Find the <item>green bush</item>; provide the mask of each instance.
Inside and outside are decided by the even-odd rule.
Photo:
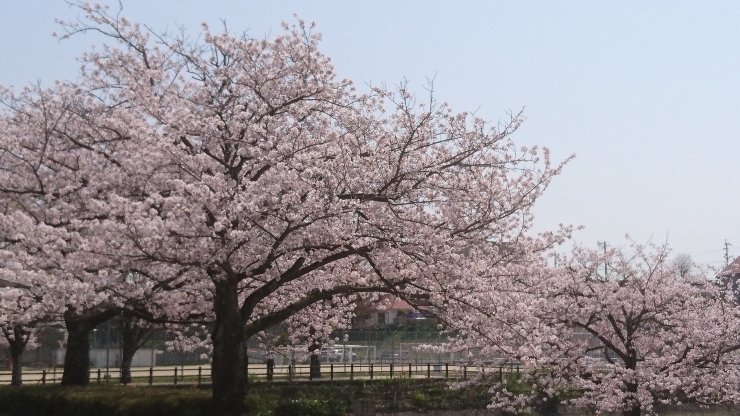
[[[447,380],[387,379],[386,380],[318,381],[307,383],[252,383],[244,400],[249,416],[319,415],[324,416],[344,415],[346,411],[351,411],[356,400],[373,400],[379,412],[481,409],[490,404],[489,386],[479,385],[469,386],[459,390],[449,390]],[[210,416],[212,412],[212,393],[210,389],[201,389],[183,385],[176,388],[168,387],[93,385],[86,387],[64,387],[56,385],[15,387],[0,387],[0,415],[23,416],[163,416]]]
[[[250,415],[271,415],[270,407],[271,407],[267,400],[264,397],[250,394],[246,397],[244,401]]]
[[[342,406],[335,402],[331,401],[316,399],[309,400],[295,400],[280,404],[275,409],[273,413],[274,416],[344,416],[345,412]]]
[[[424,407],[427,403],[427,398],[425,394],[421,392],[417,392],[413,394],[412,399],[415,405],[419,406],[420,407]]]
[[[131,416],[200,416],[209,414],[211,395],[208,390],[146,387],[97,387],[25,386],[20,388],[0,387],[0,412],[16,416],[85,416],[90,415]]]

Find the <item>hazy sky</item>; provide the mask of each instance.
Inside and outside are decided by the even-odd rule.
[[[536,206],[537,230],[551,229],[560,223],[584,225],[574,238],[589,247],[604,240],[613,245],[624,245],[626,232],[639,242],[668,240],[677,253],[689,253],[699,262],[722,267],[724,240],[731,242],[730,256],[740,255],[740,139],[740,2],[627,2],[361,1],[245,1],[125,0],[123,15],[159,30],[181,24],[195,35],[204,20],[215,30],[223,18],[232,32],[248,31],[254,38],[281,33],[280,21],[294,21],[293,14],[316,23],[323,36],[322,51],[333,59],[338,75],[362,86],[369,82],[394,84],[406,78],[421,95],[427,77],[434,77],[437,99],[449,102],[454,110],[470,110],[493,122],[523,108],[527,121],[513,138],[520,144],[547,146],[558,161],[573,153],[577,155]],[[102,39],[91,34],[60,42],[50,36],[57,28],[53,18],[74,19],[80,14],[60,0],[0,0],[0,84],[21,86],[39,80],[46,85],[57,79],[74,79],[79,65],[73,58]]]

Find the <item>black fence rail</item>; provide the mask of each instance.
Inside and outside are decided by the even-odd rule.
[[[520,371],[520,367],[508,365],[496,367],[486,367],[483,371],[480,367],[463,364],[437,363],[416,364],[412,363],[397,364],[359,363],[325,363],[320,366],[320,374],[311,371],[311,365],[281,365],[269,368],[264,364],[251,364],[248,368],[248,379],[253,382],[297,382],[323,380],[332,381],[336,380],[375,379],[433,379],[463,380],[477,375],[482,371],[501,378]],[[90,369],[90,384],[125,384],[148,385],[199,385],[211,383],[211,366],[158,366],[156,367],[135,367],[131,369],[131,380],[126,382],[121,381],[121,371],[117,368],[102,368]],[[24,371],[22,376],[23,384],[53,384],[61,382],[62,368],[52,368],[48,370],[32,370]],[[0,385],[9,385],[11,381],[11,371],[0,371]]]

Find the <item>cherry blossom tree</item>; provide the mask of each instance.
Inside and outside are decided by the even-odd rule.
[[[156,325],[133,316],[122,316],[120,320],[121,348],[121,370],[120,379],[123,384],[132,382],[131,373],[131,365],[135,354],[151,337],[157,327]]]
[[[318,319],[322,316],[350,316],[355,294],[385,292],[412,300],[423,295],[426,301],[443,309],[468,293],[488,290],[487,276],[517,275],[507,259],[535,257],[568,234],[568,228],[538,237],[526,237],[533,219],[530,209],[563,165],[551,165],[547,150],[515,146],[510,137],[522,121],[519,115],[493,126],[467,113],[455,113],[432,97],[424,104],[403,84],[394,89],[377,87],[358,95],[350,81],[336,79],[329,59],[318,51],[319,36],[301,21],[272,40],[212,32],[206,27],[196,41],[181,34],[156,34],[98,5],[78,4],[88,19],[64,24],[65,36],[94,30],[114,42],[82,56],[83,71],[77,83],[60,83],[50,90],[31,89],[19,97],[6,93],[9,152],[0,196],[19,206],[28,236],[41,236],[40,227],[53,231],[48,254],[28,258],[28,269],[47,270],[64,289],[58,295],[66,300],[63,313],[71,336],[65,364],[82,370],[64,379],[85,382],[87,368],[79,362],[89,329],[121,308],[154,321],[194,315],[213,320],[213,395],[219,414],[239,414],[246,383],[245,339],[288,319],[314,334],[327,334],[338,319]],[[135,286],[127,279],[132,273],[139,277]]]
[[[167,285],[166,281],[133,281],[130,277],[135,268],[122,253],[124,242],[120,229],[124,224],[110,208],[110,196],[138,192],[142,176],[130,175],[130,171],[143,171],[135,165],[136,158],[127,159],[129,166],[119,163],[114,155],[120,157],[112,139],[122,132],[115,127],[126,120],[125,112],[111,107],[84,88],[71,83],[58,83],[54,88],[27,87],[18,94],[9,89],[1,90],[0,101],[6,106],[0,121],[2,128],[0,135],[0,239],[3,257],[14,267],[5,269],[30,286],[36,300],[42,303],[48,319],[65,322],[68,337],[62,384],[86,384],[89,380],[89,333],[96,326],[128,309],[148,312],[146,316],[154,316],[159,305],[167,305],[176,292],[168,291],[168,301],[157,298],[157,285]]]
[[[13,281],[15,287],[3,289],[0,293],[0,329],[2,333],[0,340],[0,345],[9,349],[12,365],[11,386],[18,386],[22,385],[22,355],[26,349],[33,349],[37,347],[35,332],[37,325],[44,322],[48,319],[47,311],[43,304],[34,294],[35,290],[14,280]],[[0,269],[0,275],[7,276],[7,265]]]
[[[731,294],[695,266],[688,268],[669,260],[668,246],[642,246],[632,243],[629,248],[613,250],[604,254],[578,247],[570,258],[560,258],[556,268],[541,268],[530,277],[507,289],[502,286],[494,305],[481,308],[458,321],[463,334],[455,345],[480,348],[483,356],[493,356],[522,362],[525,371],[519,382],[533,385],[532,394],[524,394],[503,382],[493,388],[495,406],[510,410],[525,409],[540,405],[563,389],[579,391],[583,395],[570,401],[575,405],[596,407],[599,411],[620,411],[626,416],[634,416],[653,412],[655,403],[674,403],[680,395],[707,404],[739,401],[740,372],[738,368],[740,343],[740,312]]]

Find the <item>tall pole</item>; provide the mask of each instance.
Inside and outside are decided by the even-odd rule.
[[[726,266],[730,265],[729,264],[729,258],[730,260],[729,253],[729,247],[731,244],[726,241],[728,240],[725,240],[724,247],[725,253],[724,258],[725,256]]]
[[[110,379],[109,378],[110,352],[110,318],[107,322],[107,326],[106,345],[106,379]]]
[[[92,353],[93,359],[92,358],[94,365],[95,363],[95,367],[99,367],[97,360],[96,348],[97,346],[97,328],[93,328],[93,342],[91,346]]]
[[[597,243],[599,247],[603,247],[604,253],[606,256],[607,250],[607,242],[605,241],[598,241]],[[604,271],[605,269],[605,278],[608,272],[608,266],[605,257]]]

